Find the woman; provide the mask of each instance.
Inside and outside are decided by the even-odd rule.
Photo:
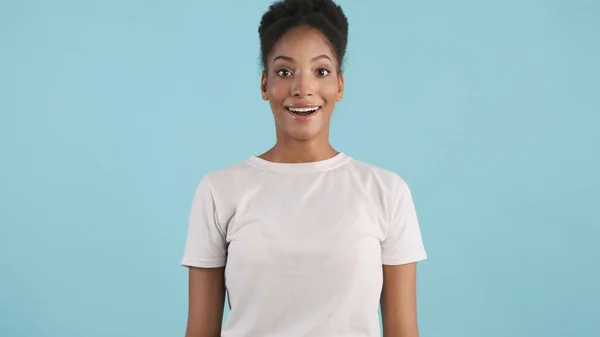
[[[262,60],[264,69],[261,82],[262,98],[269,102],[275,120],[277,141],[270,150],[236,165],[206,174],[198,186],[191,210],[187,240],[182,265],[189,267],[189,314],[186,337],[220,336],[231,337],[368,336],[380,336],[378,307],[381,302],[384,337],[418,337],[416,307],[416,262],[426,258],[413,201],[407,184],[396,174],[356,160],[332,147],[329,141],[330,119],[336,103],[342,99],[344,88],[342,65],[347,42],[348,24],[342,9],[330,0],[285,0],[272,5],[262,18],[259,30]],[[230,315],[222,329],[225,289],[229,294]]]

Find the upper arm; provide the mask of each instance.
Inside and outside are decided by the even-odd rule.
[[[427,257],[422,238],[419,220],[411,191],[409,187],[401,178],[397,177],[393,184],[394,187],[388,212],[388,224],[385,238],[382,243],[382,261],[384,265],[399,265],[416,262],[426,259]]]
[[[418,218],[411,191],[407,184],[401,179],[396,179],[393,184],[394,190],[389,210],[389,222],[385,239],[382,243],[383,285],[381,300],[382,318],[384,333],[384,337],[418,337],[416,295],[416,284],[417,262],[427,258],[423,242]]]
[[[216,198],[208,176],[206,176],[197,187],[190,211],[188,229],[182,265],[189,267],[189,304],[186,337],[219,337],[221,332],[225,295],[225,280],[224,275],[227,252],[226,234],[218,215]]]
[[[189,298],[188,319],[186,333],[185,337],[219,337],[221,333],[225,296],[224,268],[203,268],[189,267]]]
[[[383,287],[381,299],[381,306],[384,337],[418,337],[417,311],[416,300],[416,263],[408,263],[408,264],[389,266],[391,265],[383,265]]]
[[[185,243],[184,254],[181,264],[188,267],[209,268],[217,268],[225,266],[227,253],[226,228],[220,220],[217,208],[217,200],[214,194],[214,190],[211,185],[209,177],[205,176],[198,186],[194,195],[189,215],[187,236]]]

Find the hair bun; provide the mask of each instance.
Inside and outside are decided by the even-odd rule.
[[[326,36],[335,52],[338,59],[338,66],[341,68],[343,62],[347,44],[348,28],[348,21],[341,7],[332,0],[279,0],[271,5],[262,17],[258,31],[261,42],[261,60],[263,68],[266,68],[266,63],[267,56],[277,41],[285,32],[294,27],[300,25],[309,25],[319,30]]]
[[[303,18],[315,14],[321,14],[330,21],[333,26],[340,31],[343,35],[347,35],[348,31],[348,22],[340,6],[335,4],[332,0],[282,0],[272,4],[261,20],[260,27],[266,29],[278,20],[286,18]],[[259,28],[259,33],[263,32]]]

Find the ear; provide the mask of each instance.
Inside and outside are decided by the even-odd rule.
[[[338,102],[342,100],[344,92],[344,77],[343,72],[340,72],[339,76],[338,77],[338,92],[336,98],[336,99]]]
[[[266,101],[267,99],[268,101],[267,84],[267,71],[265,70],[262,71],[261,82],[261,89],[262,99]]]

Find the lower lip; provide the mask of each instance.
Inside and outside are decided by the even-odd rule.
[[[300,121],[308,121],[310,120],[320,112],[321,108],[320,106],[317,110],[309,115],[299,115],[292,112],[286,108],[285,109],[290,116],[294,119]]]

